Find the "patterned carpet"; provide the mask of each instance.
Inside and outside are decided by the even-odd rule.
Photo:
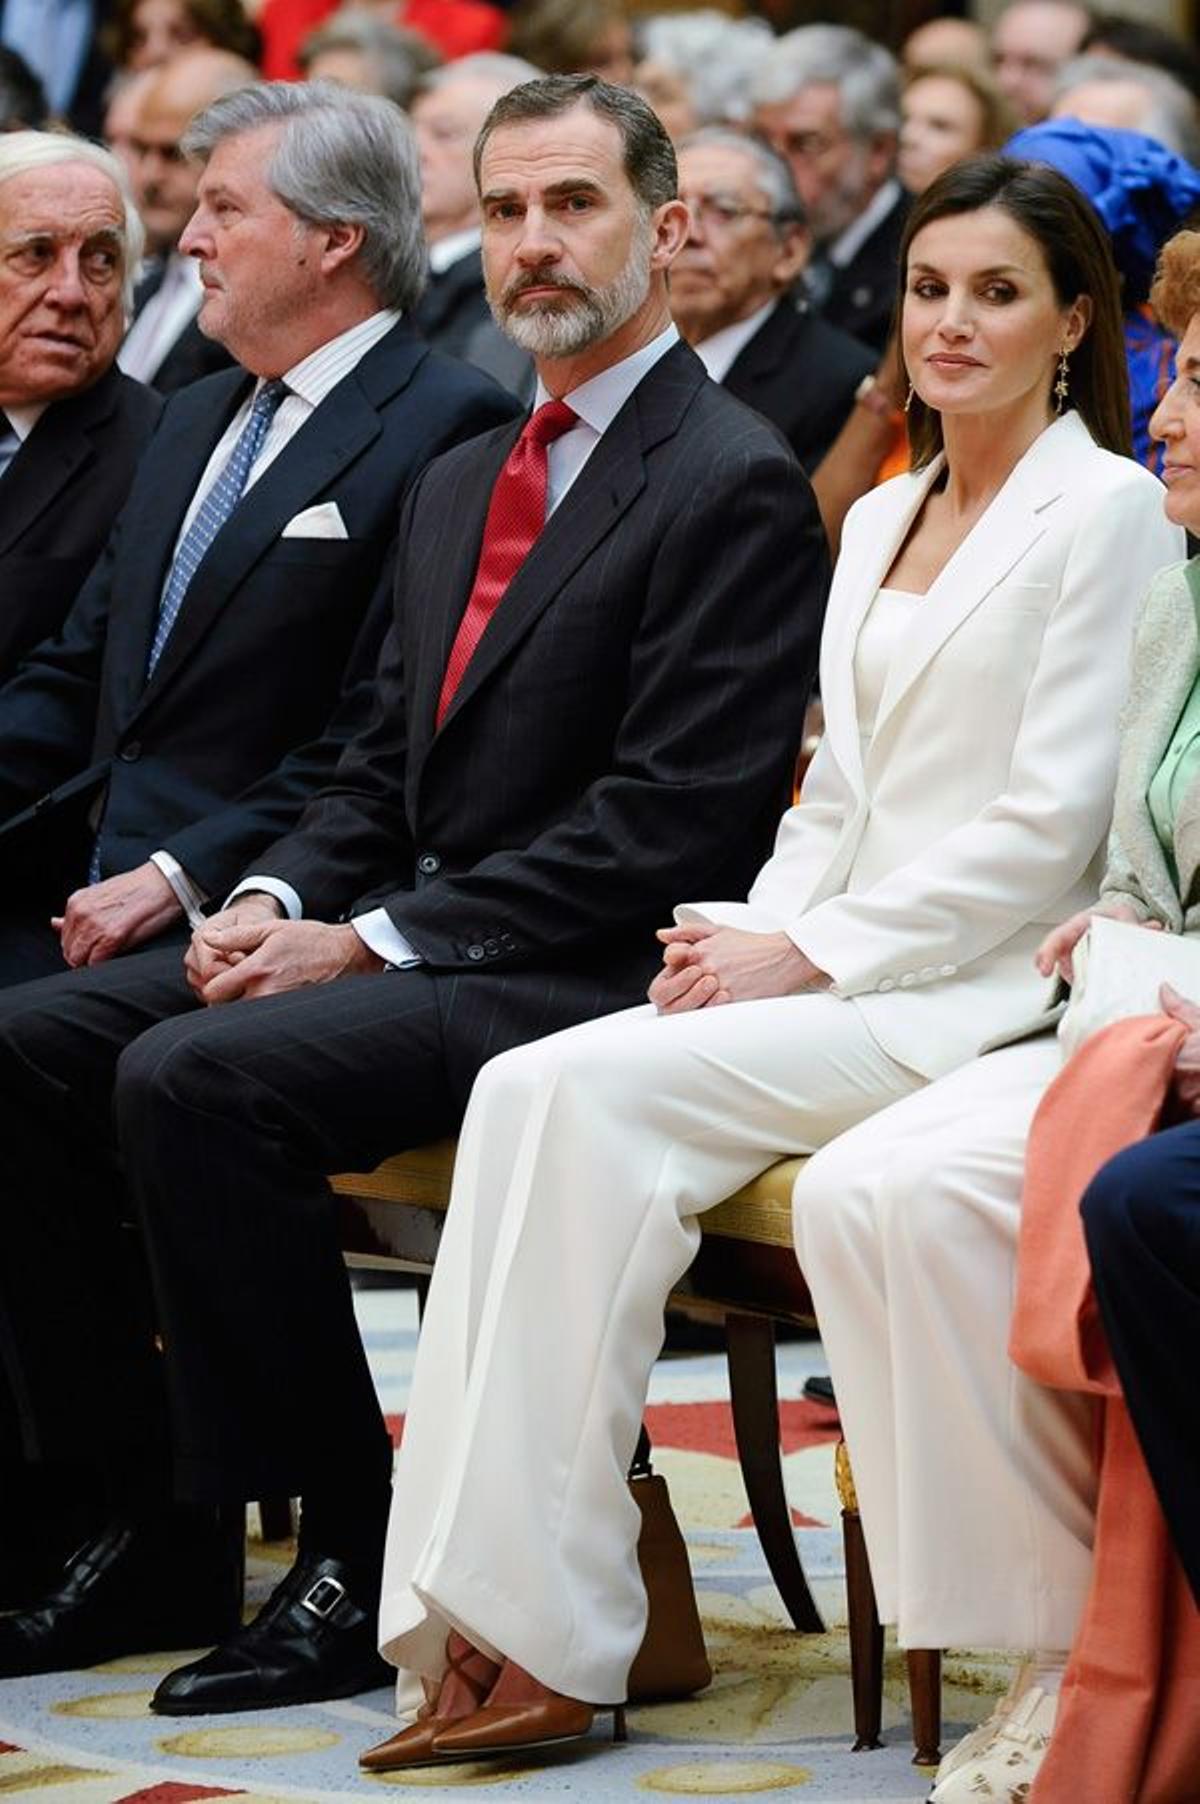
[[[648,1416],[658,1469],[666,1474],[687,1539],[715,1679],[707,1693],[685,1704],[633,1710],[626,1746],[607,1745],[608,1718],[568,1760],[549,1764],[460,1766],[371,1779],[356,1769],[358,1750],[392,1732],[387,1690],[342,1703],[228,1718],[173,1720],[151,1716],[146,1705],[157,1678],[189,1655],[123,1659],[82,1672],[0,1683],[0,1800],[36,1796],[51,1804],[190,1804],[191,1800],[235,1796],[250,1804],[295,1800],[348,1800],[394,1792],[428,1797],[457,1788],[489,1791],[498,1797],[592,1804],[639,1795],[721,1800],[769,1793],[815,1804],[916,1804],[927,1794],[927,1774],[912,1768],[903,1664],[890,1657],[885,1698],[885,1748],[853,1755],[846,1640],[836,1626],[820,1637],[793,1633],[765,1571],[734,1456],[723,1358],[704,1355],[664,1359],[656,1370]],[[840,1533],[832,1477],[833,1418],[800,1398],[805,1376],[822,1367],[820,1347],[809,1341],[783,1346],[779,1361],[786,1477],[806,1570],[827,1623],[844,1621]],[[417,1334],[411,1294],[370,1290],[357,1296],[360,1319],[386,1413],[402,1415]],[[984,1657],[947,1657],[944,1697],[948,1741],[987,1711],[1005,1670]],[[250,1598],[257,1604],[290,1559],[289,1548],[254,1545],[250,1557]]]

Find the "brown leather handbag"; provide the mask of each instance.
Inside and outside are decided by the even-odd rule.
[[[628,1675],[628,1702],[639,1703],[686,1698],[708,1685],[712,1678],[695,1597],[685,1542],[674,1513],[665,1479],[651,1472],[648,1458],[635,1464],[629,1478],[630,1491],[642,1514],[637,1556],[649,1604],[645,1636]]]

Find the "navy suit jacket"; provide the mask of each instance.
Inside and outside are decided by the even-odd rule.
[[[45,638],[57,632],[101,550],[130,489],[139,458],[162,411],[160,396],[112,368],[92,387],[49,405],[0,479],[0,683],[10,676],[23,656]]]
[[[102,866],[105,875],[138,866],[153,849],[168,848],[205,891],[219,895],[257,850],[284,831],[330,771],[364,704],[388,612],[399,508],[404,491],[434,454],[513,415],[516,404],[485,377],[430,350],[401,322],[337,385],[244,497],[203,558],[151,680],[145,672],[162,589],[183,517],[214,447],[245,395],[249,377],[238,368],[209,378],[171,397],[121,518],[59,636],[41,645],[0,693],[0,809],[12,817],[0,832],[0,850],[28,828],[65,823],[76,860],[86,849],[74,802],[103,789]],[[323,501],[336,503],[349,536],[342,540],[282,536],[293,516]]]

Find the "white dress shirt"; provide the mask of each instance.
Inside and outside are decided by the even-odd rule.
[[[578,416],[578,423],[550,444],[547,453],[548,471],[547,518],[559,506],[600,440],[642,379],[679,339],[673,323],[646,345],[561,397]],[[365,944],[389,965],[397,967],[417,965],[423,961],[393,923],[382,906],[353,919],[352,925]],[[231,897],[254,890],[271,894],[282,904],[291,920],[302,917],[302,900],[290,885],[268,877],[248,876]],[[533,411],[552,399],[539,375]]]
[[[284,372],[282,378],[290,392],[277,409],[262,447],[247,477],[243,495],[253,486],[330,392],[399,321],[399,312],[383,308],[329,341]],[[254,398],[262,384],[261,378],[233,417],[209,459],[180,526],[171,562],[199,509],[223,469],[249,417]],[[149,858],[165,876],[193,927],[201,922],[200,908],[206,898],[169,851],[157,850]],[[169,565],[162,581],[164,590],[170,575]]]
[[[737,357],[775,310],[779,297],[774,298],[745,318],[720,329],[693,347],[712,380],[722,383]]]
[[[130,327],[117,355],[117,363],[124,373],[137,380],[150,383],[181,334],[199,312],[203,294],[198,260],[175,251],[168,257],[161,282]]]

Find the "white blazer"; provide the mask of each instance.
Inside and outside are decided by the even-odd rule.
[[[1136,463],[1097,448],[1077,414],[1069,412],[1042,432],[920,603],[891,663],[864,768],[852,668],[858,630],[942,462],[882,485],[855,505],[846,520],[823,636],[820,670],[827,728],[796,805],[785,814],[771,856],[745,903],[684,904],[675,917],[786,933],[855,1005],[886,1052],[930,1079],[973,1057],[983,1043],[1021,1027],[1048,1001],[1049,987],[1031,961],[1046,928],[1095,899],[1117,764],[1117,717],[1127,684],[1134,616],[1153,572],[1184,555],[1183,534],[1164,520],[1162,484]]]

